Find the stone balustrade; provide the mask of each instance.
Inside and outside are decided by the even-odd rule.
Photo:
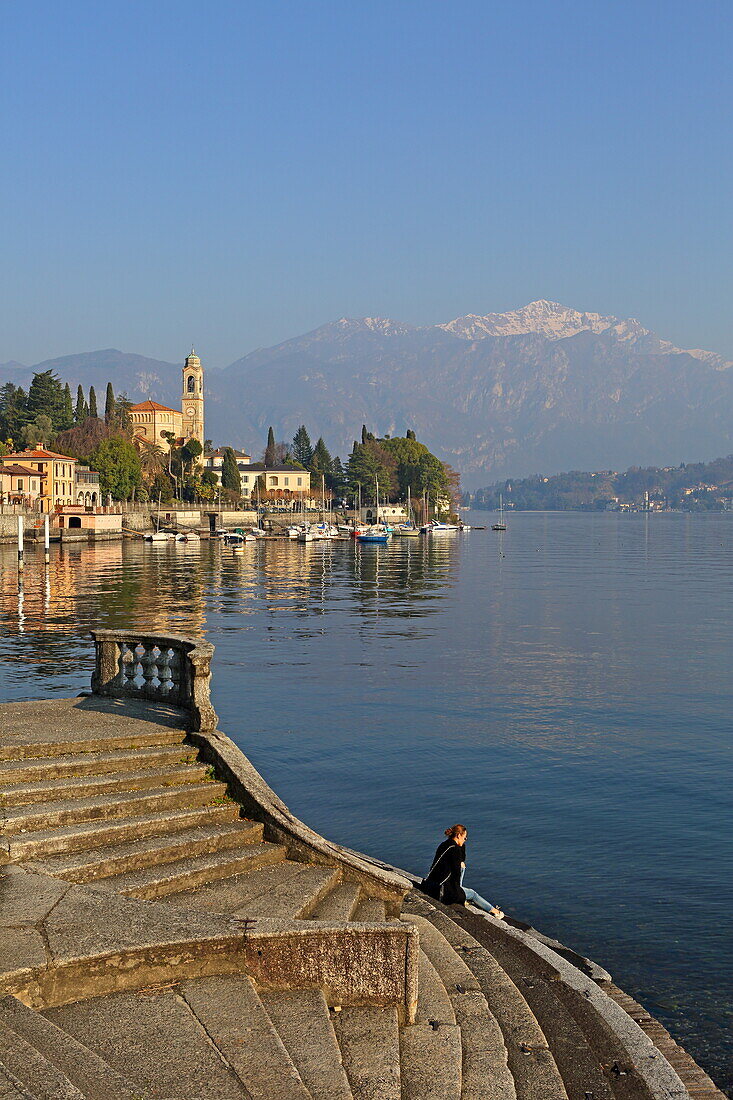
[[[148,634],[142,631],[104,629],[90,632],[95,644],[95,668],[92,678],[93,694],[115,697],[131,697],[161,702],[187,709],[191,716],[191,729],[198,731],[216,730],[217,716],[210,700],[211,662],[215,647],[207,642],[194,640],[178,635]]]

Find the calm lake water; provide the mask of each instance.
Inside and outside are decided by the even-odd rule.
[[[217,545],[156,546],[131,543],[55,548],[47,586],[39,552],[28,550],[23,597],[18,597],[14,547],[1,547],[0,699],[73,694],[89,685],[92,652],[84,631],[92,625],[133,626],[205,636],[216,645],[213,694],[222,729],[232,736],[296,813],[333,839],[421,873],[447,825],[460,820],[470,828],[468,883],[512,913],[598,961],[673,1030],[724,1087],[733,1087],[733,797],[731,791],[731,612],[733,608],[733,516],[511,514],[506,535],[482,531],[363,548],[350,544],[251,544],[239,555]],[[474,523],[490,523],[488,514],[473,513]]]

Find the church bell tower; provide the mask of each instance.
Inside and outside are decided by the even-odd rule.
[[[192,347],[190,354],[186,357],[183,369],[183,388],[182,401],[183,435],[184,441],[195,437],[203,447],[204,443],[204,411],[203,370],[200,360]]]

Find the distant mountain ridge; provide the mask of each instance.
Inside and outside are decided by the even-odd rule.
[[[469,315],[432,326],[414,326],[387,318],[342,318],[274,346],[251,352],[224,369],[206,371],[207,436],[258,454],[270,423],[279,438],[290,439],[301,422],[344,457],[365,423],[378,434],[401,434],[409,426],[435,451],[462,471],[467,485],[544,470],[621,468],[707,458],[733,450],[733,364],[714,352],[679,349],[634,320],[581,311],[542,299],[510,312]],[[148,397],[177,407],[180,401],[180,365],[110,350],[45,361],[33,369],[55,369],[69,384],[100,387],[110,378],[118,392],[124,388],[135,401]],[[0,376],[18,382],[24,371],[14,366]]]

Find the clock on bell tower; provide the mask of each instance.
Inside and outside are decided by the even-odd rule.
[[[183,368],[183,392],[181,402],[183,425],[183,437],[185,442],[191,438],[197,439],[203,448],[204,440],[204,411],[203,370],[200,360],[192,347],[190,354],[186,357]]]

